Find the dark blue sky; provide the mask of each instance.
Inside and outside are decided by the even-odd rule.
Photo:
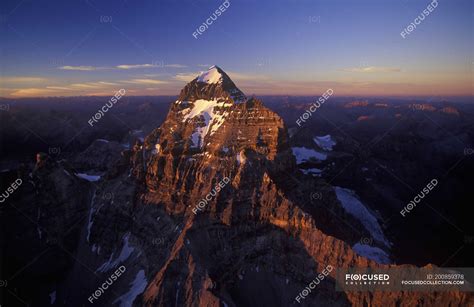
[[[1,71],[0,96],[35,96],[109,94],[122,87],[129,89],[132,94],[176,94],[183,85],[207,65],[218,64],[248,94],[318,94],[330,87],[339,95],[415,95],[471,95],[473,83],[473,0],[438,0],[438,6],[416,29],[404,38],[400,34],[432,1],[412,0],[288,0],[284,1],[230,0],[230,6],[205,32],[195,38],[193,33],[224,1],[139,0],[135,1],[70,0],[66,1],[36,0],[3,0],[1,6]]]

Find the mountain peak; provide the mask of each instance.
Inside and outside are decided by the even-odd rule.
[[[241,92],[227,74],[222,69],[215,65],[213,65],[206,71],[201,72],[198,76],[186,85],[181,92],[177,102],[193,102],[200,99],[209,100],[227,101],[232,100],[232,102],[242,102],[246,100],[246,96]]]
[[[287,143],[284,123],[278,115],[265,107],[262,102],[255,98],[248,99],[236,86],[226,73],[216,66],[212,66],[190,82],[183,89],[179,97],[171,106],[166,121],[145,140],[145,147],[158,155],[157,147],[167,154],[171,152],[176,153],[196,154],[206,152],[207,154],[226,155],[236,154],[243,150],[249,150],[255,153],[261,154],[271,160],[275,158],[276,154],[287,149]]]
[[[197,82],[200,82],[210,84],[221,83],[223,79],[223,72],[220,68],[215,65],[213,65],[206,71],[201,72],[199,76],[197,78]]]

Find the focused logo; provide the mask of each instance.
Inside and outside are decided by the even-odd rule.
[[[357,273],[353,274],[345,274],[345,281],[346,285],[385,285],[383,284],[389,285],[390,283],[390,278],[389,274],[371,274],[365,273],[363,274]]]

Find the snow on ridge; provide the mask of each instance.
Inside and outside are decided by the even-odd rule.
[[[298,164],[309,161],[313,159],[320,160],[326,160],[327,156],[326,154],[318,152],[316,150],[303,147],[292,147],[292,151],[294,156],[296,157],[297,163]]]
[[[197,81],[200,82],[204,83],[213,84],[221,83],[222,81],[222,75],[218,70],[216,66],[215,65],[210,67],[208,71],[202,72],[201,73],[198,77]]]
[[[383,250],[377,247],[372,246],[359,243],[356,243],[352,248],[354,252],[358,254],[359,255],[372,260],[378,263],[383,264],[390,264],[390,262],[389,255]]]
[[[146,278],[144,270],[140,270],[137,274],[135,278],[130,284],[131,287],[128,292],[119,297],[114,301],[113,300],[113,304],[119,303],[119,307],[125,307],[132,306],[134,301],[138,295],[140,295],[145,289],[148,283],[147,279]]]
[[[336,145],[336,143],[331,137],[331,135],[327,134],[329,135],[321,136],[317,136],[313,138],[313,139],[317,146],[326,151],[332,151],[334,146]]]
[[[374,239],[384,244],[385,246],[390,247],[390,243],[386,238],[379,224],[377,219],[366,207],[358,198],[354,191],[340,187],[335,186],[334,188],[338,199],[346,212],[358,219]]]

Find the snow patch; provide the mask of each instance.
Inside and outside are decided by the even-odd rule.
[[[332,139],[330,135],[327,135],[323,136],[317,136],[314,138],[313,139],[317,146],[326,151],[332,151],[334,146],[336,145],[336,142]]]
[[[197,81],[199,82],[211,84],[221,83],[222,81],[222,76],[219,72],[216,66],[211,66],[208,71],[203,72],[198,76]]]
[[[91,175],[84,173],[76,173],[75,175],[80,178],[83,179],[84,179],[90,182],[95,182],[99,180],[100,180],[101,176],[99,175]]]
[[[225,117],[230,113],[223,110],[215,111],[214,108],[217,107],[227,107],[232,105],[224,101],[220,101],[216,99],[210,100],[199,99],[193,102],[193,105],[191,109],[186,109],[182,111],[184,115],[183,122],[189,119],[197,116],[201,116],[204,120],[204,125],[197,127],[192,135],[192,139],[194,147],[197,147],[198,141],[200,137],[201,140],[201,148],[205,136],[210,132],[210,136],[217,131],[220,126],[224,123]]]
[[[117,298],[113,303],[114,304],[119,303],[119,307],[125,307],[132,306],[134,301],[136,297],[142,293],[145,289],[148,282],[147,281],[144,270],[140,270],[137,274],[135,278],[130,285],[131,287],[128,292]]]
[[[245,156],[242,150],[241,152],[240,150],[239,154],[236,155],[236,158],[239,165],[242,164],[244,164],[246,160]]]
[[[97,254],[100,255],[101,246],[97,246],[95,243],[92,247],[92,252]]]
[[[192,143],[191,148],[196,148],[201,147],[203,134],[202,127],[197,127],[196,129],[191,136],[191,139]]]
[[[159,144],[155,144],[155,148],[152,150],[152,154],[156,154],[161,153],[161,145]]]
[[[292,147],[292,151],[296,158],[298,164],[312,160],[312,159],[321,160],[321,161],[326,160],[327,156],[326,154],[318,152],[312,149],[310,149],[303,147]]]
[[[49,294],[50,300],[50,304],[53,305],[55,303],[56,299],[56,291],[53,292]]]
[[[369,211],[366,207],[358,198],[354,191],[336,186],[335,189],[336,195],[341,204],[346,212],[358,219],[374,239],[382,243],[388,247],[390,247],[390,243],[388,241],[385,237],[376,217]]]
[[[321,176],[322,170],[317,168],[312,168],[308,169],[301,169],[302,172],[307,175],[312,175]]]
[[[377,262],[377,263],[384,264],[389,264],[390,262],[389,255],[383,250],[377,247],[372,246],[359,243],[357,243],[351,248],[359,255]]]
[[[97,271],[102,272],[106,272],[116,267],[121,263],[128,259],[132,253],[133,253],[134,249],[129,243],[129,238],[130,234],[128,232],[123,238],[123,246],[121,251],[117,258],[113,261],[112,260],[115,253],[115,252],[111,254],[109,260],[98,268]]]

